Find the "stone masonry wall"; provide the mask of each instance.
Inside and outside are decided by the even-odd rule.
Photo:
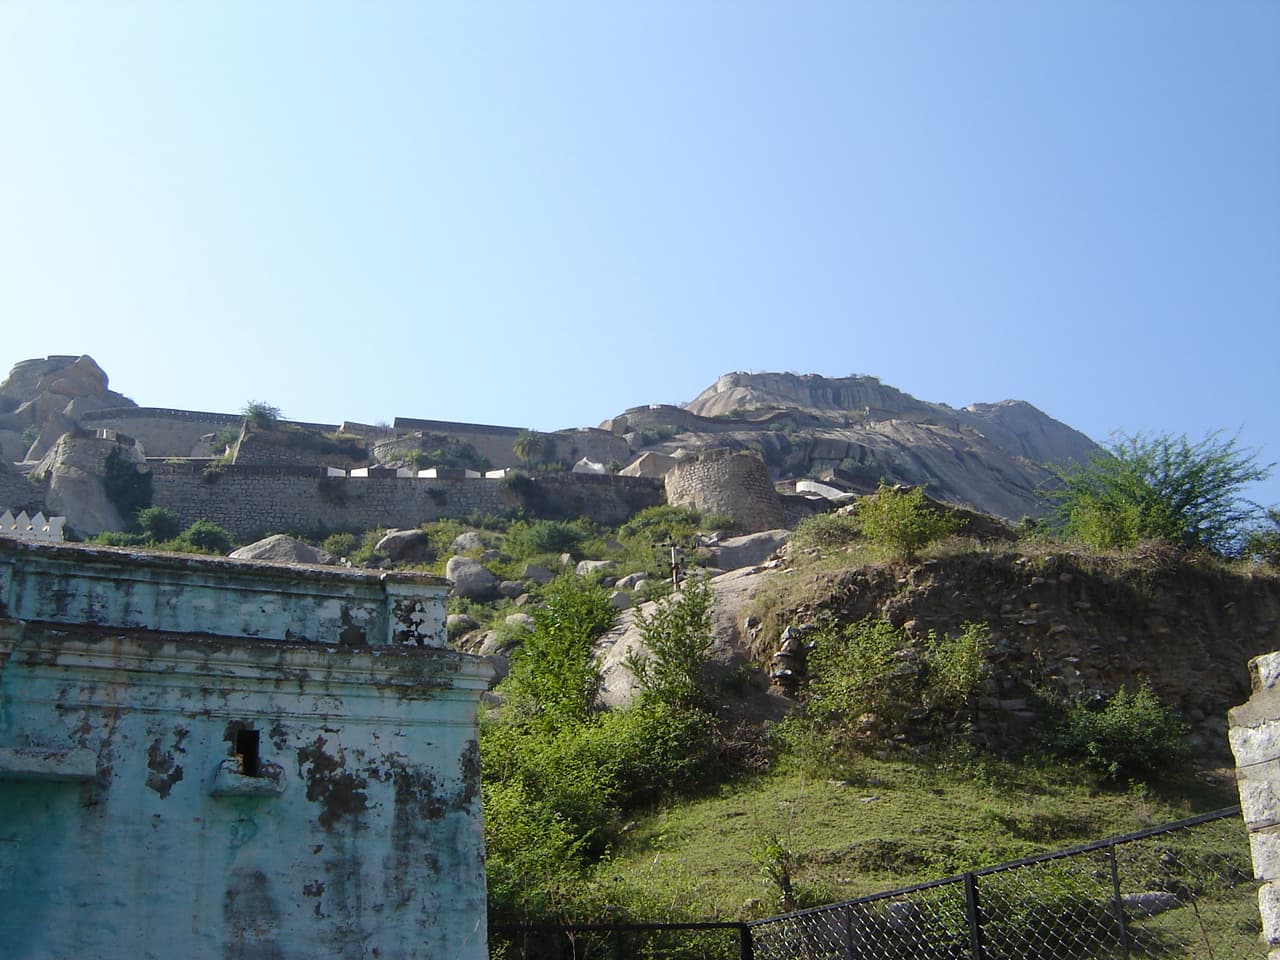
[[[753,532],[785,526],[787,518],[781,500],[769,478],[767,467],[759,456],[753,453],[733,453],[725,447],[706,451],[698,457],[677,463],[664,477],[668,503],[692,507],[704,515],[723,514],[733,517],[741,531]]]
[[[198,519],[212,520],[242,540],[270,532],[361,532],[378,526],[408,528],[439,519],[463,519],[474,513],[500,515],[526,507],[537,515],[550,514],[587,517],[602,523],[620,523],[642,508],[662,503],[662,483],[645,478],[605,477],[566,474],[530,480],[520,486],[489,478],[329,477],[315,467],[229,465],[218,469],[191,463],[152,462],[153,505],[175,510],[184,526]]]

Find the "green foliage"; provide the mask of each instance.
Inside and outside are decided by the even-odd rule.
[[[350,557],[355,551],[359,545],[359,539],[352,533],[335,533],[326,537],[321,544],[321,549],[335,557]]]
[[[512,657],[510,673],[503,686],[523,712],[550,717],[559,723],[584,720],[593,710],[599,681],[592,649],[593,642],[613,625],[618,613],[609,602],[606,591],[596,585],[567,573],[544,587],[543,603],[533,611],[534,630]]]
[[[637,678],[647,700],[679,707],[696,707],[704,704],[708,698],[706,675],[712,641],[711,624],[712,591],[706,579],[694,578],[685,582],[680,593],[657,605],[651,615],[637,610],[636,623],[651,657],[630,657],[627,664]]]
[[[832,728],[849,729],[863,713],[887,714],[895,701],[899,685],[894,682],[897,653],[906,646],[905,638],[890,622],[873,617],[868,617],[838,632],[828,631],[818,636],[808,656],[809,679],[807,712],[810,717]]]
[[[1260,525],[1249,531],[1245,539],[1244,554],[1248,557],[1280,569],[1280,508],[1273,507],[1266,511],[1266,525]]]
[[[517,559],[526,559],[545,554],[576,553],[592,531],[581,521],[570,522],[557,520],[514,521],[507,529],[503,545],[505,552]]]
[[[1058,472],[1059,486],[1044,493],[1055,505],[1055,517],[1062,533],[1095,548],[1128,547],[1143,539],[1160,539],[1183,549],[1202,547],[1227,556],[1237,551],[1249,525],[1258,519],[1259,508],[1240,497],[1245,486],[1268,477],[1273,465],[1259,465],[1256,452],[1239,448],[1235,438],[1223,442],[1216,432],[1193,444],[1184,436],[1118,435],[1107,451],[1094,454],[1087,464]]]
[[[525,430],[519,434],[513,444],[512,450],[515,455],[522,463],[531,464],[544,459],[551,455],[548,450],[548,444],[549,438],[542,434],[534,431]]]
[[[826,547],[837,547],[846,545],[856,540],[860,534],[860,526],[856,518],[846,513],[825,513],[803,518],[788,541],[795,548]]]
[[[1104,702],[1078,700],[1067,707],[1059,724],[1050,736],[1050,745],[1066,755],[1081,760],[1108,781],[1120,781],[1130,778],[1151,778],[1166,774],[1182,755],[1181,738],[1188,728],[1176,712],[1165,706],[1144,678],[1134,694],[1123,688]]]
[[[128,523],[133,523],[138,511],[150,506],[152,499],[152,477],[150,471],[142,469],[122,453],[119,446],[111,448],[103,462],[103,488],[108,499],[117,509],[121,517]]]
[[[262,427],[272,427],[281,419],[282,414],[280,408],[263,401],[248,401],[241,411],[244,417],[256,425]]]
[[[233,539],[229,531],[207,519],[201,519],[194,522],[179,535],[178,540],[183,546],[194,548],[196,552],[204,552],[224,555],[232,549]]]
[[[40,434],[39,428],[33,424],[25,428],[22,433],[21,438],[24,455],[39,438]]]
[[[658,505],[641,510],[619,528],[618,539],[626,548],[629,559],[641,566],[652,571],[668,571],[670,560],[670,544],[687,549],[691,548],[700,522],[699,514],[692,509],[669,505]]]
[[[159,542],[173,539],[177,537],[181,528],[179,515],[170,509],[159,507],[148,507],[139,511],[136,518],[136,525],[147,541]]]
[[[990,632],[987,625],[969,622],[961,625],[960,633],[939,636],[931,630],[926,640],[925,662],[927,667],[925,702],[929,708],[958,711],[965,707],[978,689],[984,676],[986,665],[985,655],[990,646]]]
[[[892,556],[911,561],[920,549],[955,532],[959,524],[952,511],[935,509],[927,501],[923,488],[917,487],[905,492],[881,483],[875,495],[861,498],[857,503],[856,517],[864,536],[875,546]]]
[[[989,630],[984,624],[964,623],[958,633],[940,636],[932,631],[919,642],[913,642],[886,620],[868,617],[839,631],[829,629],[818,632],[808,656],[809,677],[806,716],[839,742],[856,743],[867,720],[873,716],[882,733],[892,734],[921,719],[947,720],[968,706],[977,692],[985,673],[985,654],[989,646]]]

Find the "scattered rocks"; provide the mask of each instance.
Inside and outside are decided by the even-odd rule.
[[[615,571],[617,566],[615,562],[611,560],[583,560],[577,564],[575,569],[578,576],[583,577],[589,577],[596,574]]]
[[[460,554],[484,549],[484,544],[479,534],[474,531],[468,531],[456,536],[452,543],[452,549],[455,553]]]

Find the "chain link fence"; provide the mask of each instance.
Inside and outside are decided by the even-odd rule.
[[[754,960],[1131,960],[1187,958],[1197,960],[1233,960],[1262,954],[1261,929],[1247,836],[1236,807],[1157,828],[912,887],[751,923]]]
[[[749,923],[620,924],[555,927],[495,927],[490,931],[491,957],[512,960],[864,960],[1235,960],[1264,954],[1247,834],[1237,806],[1172,824],[893,891]]]

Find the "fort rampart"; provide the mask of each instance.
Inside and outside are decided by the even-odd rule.
[[[206,518],[229,530],[236,538],[249,538],[271,532],[361,532],[378,526],[408,528],[443,519],[464,519],[473,514],[502,515],[525,509],[539,516],[585,517],[609,525],[623,522],[638,510],[664,502],[663,483],[647,478],[566,474],[535,478],[413,478],[375,471],[368,477],[328,476],[324,468],[274,465],[223,465],[151,461],[153,505],[174,510],[184,525]]]

